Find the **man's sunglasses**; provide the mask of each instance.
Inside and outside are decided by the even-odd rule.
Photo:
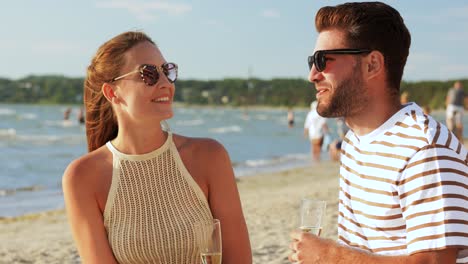
[[[170,83],[174,83],[177,79],[178,75],[178,65],[174,63],[168,62],[158,66],[147,64],[140,65],[138,69],[125,74],[114,78],[109,82],[113,82],[135,73],[140,73],[141,78],[146,85],[151,86],[155,85],[158,81],[160,77],[160,72],[164,73]]]
[[[315,52],[312,56],[308,56],[308,63],[309,69],[310,71],[315,64],[315,67],[318,72],[322,72],[326,67],[326,61],[328,60],[325,56],[325,55],[332,54],[350,54],[352,55],[357,54],[368,53],[372,51],[368,49],[334,49],[330,50],[319,50]]]

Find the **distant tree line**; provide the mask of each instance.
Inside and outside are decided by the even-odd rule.
[[[249,106],[254,105],[294,107],[306,107],[314,100],[316,91],[313,84],[304,79],[276,79],[266,80],[254,78],[250,79],[230,78],[231,79],[213,80],[178,80],[176,86],[175,101],[188,104],[207,105]],[[30,76],[15,80],[0,78],[0,103],[28,103],[51,104],[74,104],[82,102],[83,86],[84,78],[71,78],[63,76]],[[401,92],[408,94],[408,100],[416,102],[422,106],[426,105],[433,109],[445,108],[445,99],[448,89],[453,86],[454,80],[434,81],[402,82]],[[468,93],[468,79],[461,80],[466,93]]]

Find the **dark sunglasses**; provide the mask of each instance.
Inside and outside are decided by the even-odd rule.
[[[170,83],[174,83],[177,79],[178,75],[178,65],[174,63],[168,62],[158,66],[147,64],[140,65],[138,69],[112,79],[111,82],[113,82],[135,73],[140,73],[141,78],[146,85],[151,86],[155,85],[158,81],[160,77],[160,72],[164,73]]]
[[[334,49],[330,50],[319,50],[315,52],[312,56],[308,56],[308,63],[309,69],[310,71],[315,64],[315,67],[318,72],[322,72],[326,67],[326,61],[328,60],[325,56],[325,55],[332,54],[350,54],[352,55],[357,54],[368,53],[372,51],[368,49]]]

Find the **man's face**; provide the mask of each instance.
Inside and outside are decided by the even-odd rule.
[[[324,117],[348,117],[356,114],[363,110],[368,101],[368,97],[365,85],[363,81],[360,57],[362,55],[333,54],[329,54],[324,57],[327,59],[325,68],[322,72],[318,72],[314,65],[309,74],[309,81],[313,82],[317,90],[316,96],[318,103],[317,112]],[[355,48],[347,46],[344,33],[338,30],[328,30],[320,33],[317,40],[315,50],[324,50],[350,48]]]

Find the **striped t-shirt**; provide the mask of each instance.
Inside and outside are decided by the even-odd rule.
[[[453,247],[460,248],[457,263],[468,263],[468,151],[446,127],[429,116],[425,115],[420,107],[411,102],[394,115],[376,130],[365,136],[357,136],[352,131],[348,132],[342,146],[340,181],[338,229],[338,242],[378,254],[391,255],[407,255],[427,251]]]

